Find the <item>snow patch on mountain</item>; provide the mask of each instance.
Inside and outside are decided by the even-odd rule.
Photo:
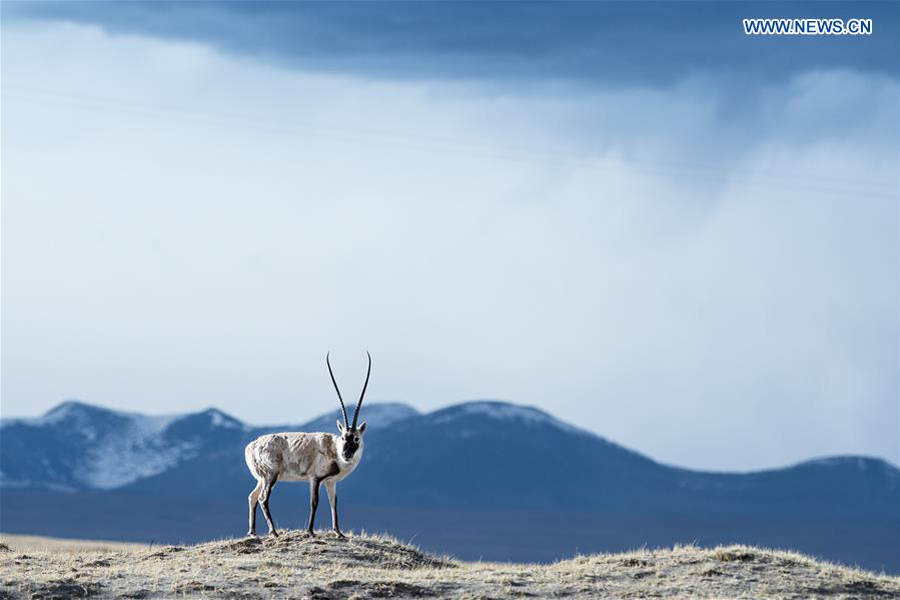
[[[808,466],[820,468],[834,468],[841,467],[863,471],[873,470],[877,472],[884,471],[892,479],[896,478],[898,473],[897,466],[892,464],[885,460],[866,456],[852,456],[840,455],[842,456],[824,457],[801,462],[788,468]]]
[[[75,400],[67,400],[52,408],[43,415],[36,417],[8,417],[0,419],[0,427],[16,424],[22,424],[34,426],[40,426],[55,425],[74,418],[79,419],[86,412],[92,410],[97,410],[96,408],[85,404]]]
[[[249,428],[242,422],[219,410],[214,408],[211,408],[201,413],[209,418],[211,426],[229,429],[234,429],[245,430]]]
[[[125,415],[130,418],[135,429],[143,436],[153,436],[161,433],[174,421],[180,417],[178,415],[149,416],[132,413],[119,413]]]
[[[556,420],[535,408],[497,402],[470,402],[460,406],[460,412],[468,414],[480,414],[499,419],[510,419],[534,423],[551,423]]]
[[[236,428],[242,428],[241,424],[238,423],[234,420],[229,418],[221,412],[216,411],[211,414],[212,425],[217,427]]]
[[[80,418],[86,408],[80,403],[76,401],[66,401],[55,407],[42,416],[35,419],[29,420],[31,424],[38,425],[54,425],[73,418]]]
[[[369,413],[367,418],[379,427],[383,427],[404,419],[421,414],[416,409],[406,404],[391,402],[375,403],[366,409],[364,405],[363,412]],[[364,418],[361,412],[360,419]]]
[[[150,416],[118,413],[128,419],[124,426],[113,432],[107,432],[99,443],[89,449],[85,463],[78,473],[78,479],[88,486],[98,489],[113,489],[163,472],[185,459],[193,457],[198,446],[197,442],[168,443],[161,439],[161,435],[178,416]]]
[[[376,429],[386,427],[394,423],[420,414],[416,409],[406,404],[391,402],[364,404],[360,413],[359,422],[366,422],[368,428]],[[309,421],[298,427],[300,431],[335,431],[335,420],[343,420],[340,409],[336,409]],[[352,422],[354,406],[349,406],[348,411],[348,417]]]
[[[38,418],[16,419],[4,419],[1,426],[5,428],[14,424],[23,425],[36,430],[49,430],[54,435],[75,436],[84,440],[84,454],[75,460],[78,467],[67,473],[60,473],[46,456],[40,459],[43,472],[41,486],[47,488],[67,488],[62,482],[77,482],[95,489],[112,489],[161,473],[185,459],[195,455],[196,442],[171,443],[163,439],[164,432],[180,415],[149,416],[97,407],[73,400],[63,402]],[[31,485],[32,481],[19,481],[2,475],[0,482],[4,487],[23,487]],[[223,415],[213,415],[224,423],[229,419]]]
[[[497,401],[471,401],[432,413],[435,423],[448,423],[462,417],[472,415],[479,415],[499,420],[515,420],[532,426],[539,425],[548,425],[571,433],[589,433],[571,425],[567,424],[536,408]]]
[[[106,432],[102,443],[90,449],[87,463],[79,475],[79,480],[95,489],[114,489],[162,473],[184,461],[196,457],[206,438],[201,432],[176,442],[162,435],[174,422],[189,418],[191,415],[149,416],[136,414],[118,413],[128,419],[126,426],[114,432]],[[246,425],[214,407],[200,413],[207,420],[210,429],[247,430]]]
[[[152,438],[132,438],[125,435],[116,439],[109,439],[102,447],[92,450],[89,461],[78,477],[82,482],[95,489],[114,489],[163,472],[181,462],[196,455],[197,443],[191,442],[169,445],[160,445]]]

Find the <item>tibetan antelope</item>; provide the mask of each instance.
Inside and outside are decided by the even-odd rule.
[[[339,418],[336,424],[340,435],[324,433],[289,432],[263,435],[248,444],[245,449],[246,464],[257,481],[257,485],[249,496],[249,527],[248,536],[255,536],[256,504],[260,503],[272,537],[278,535],[269,510],[269,500],[273,487],[277,481],[299,481],[308,480],[310,484],[310,512],[307,529],[308,534],[312,536],[321,483],[325,484],[331,509],[333,530],[340,537],[344,537],[339,527],[337,508],[336,483],[349,475],[359,463],[363,449],[363,435],[366,429],[365,421],[357,428],[357,421],[371,372],[371,356],[367,351],[368,365],[365,383],[356,406],[352,424],[348,421],[347,412],[330,364],[329,353],[325,357],[331,379],[338,396],[343,416],[343,424]]]

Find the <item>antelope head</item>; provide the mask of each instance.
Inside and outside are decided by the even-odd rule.
[[[358,451],[363,447],[363,435],[366,429],[366,421],[357,427],[359,413],[368,383],[372,365],[371,356],[367,350],[368,364],[366,379],[354,412],[352,424],[349,422],[347,412],[330,364],[330,352],[326,356],[326,361],[330,375],[340,403],[343,417],[343,424],[339,418],[336,423],[340,436],[338,443],[338,451],[342,459],[346,462],[351,462]]]

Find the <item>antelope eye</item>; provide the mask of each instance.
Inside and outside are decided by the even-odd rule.
[[[358,442],[357,443],[359,442],[359,437],[354,437],[354,442]]]

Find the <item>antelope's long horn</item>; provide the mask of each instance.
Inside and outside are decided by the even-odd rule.
[[[366,379],[358,402],[356,406],[352,427],[355,428],[357,424],[357,421],[362,402],[365,394],[371,372],[372,361],[370,353],[367,350],[368,362],[368,366]]]
[[[330,350],[326,355],[326,361],[331,379],[335,389],[340,402],[342,412],[345,425],[349,430],[349,424],[347,412],[339,389],[334,376],[330,363]]]

